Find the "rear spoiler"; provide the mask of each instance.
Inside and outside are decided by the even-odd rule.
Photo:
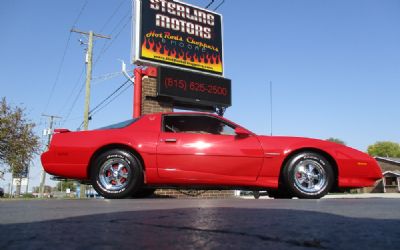
[[[66,133],[71,132],[69,129],[59,128],[55,129],[54,128],[54,133]]]

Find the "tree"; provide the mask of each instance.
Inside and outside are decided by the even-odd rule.
[[[35,193],[39,193],[40,191],[40,187],[39,186],[35,186],[32,188],[32,192]]]
[[[53,189],[51,186],[45,185],[44,188],[44,193],[51,193]],[[32,192],[34,193],[38,193],[40,192],[40,188],[39,186],[35,186],[32,188]]]
[[[336,138],[331,137],[325,140],[328,141],[344,145],[346,145],[346,144],[343,140]]]
[[[5,96],[0,100],[0,164],[3,165],[3,169],[7,171],[12,172],[14,177],[23,177],[27,170],[28,166],[34,155],[38,153],[40,148],[39,139],[34,133],[35,124],[26,119],[25,110],[19,107],[13,107],[7,104]]]
[[[379,141],[374,144],[369,146],[367,150],[369,154],[373,156],[390,157],[400,157],[400,144],[394,142],[386,141]]]

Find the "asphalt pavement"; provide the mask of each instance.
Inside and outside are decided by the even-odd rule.
[[[363,199],[282,200],[266,199],[255,200],[251,199],[218,199],[212,200],[184,199],[92,200],[22,200],[18,201],[0,200],[0,249],[154,249],[386,249],[400,249],[400,199],[367,198]]]

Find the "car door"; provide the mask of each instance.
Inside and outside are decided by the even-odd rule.
[[[240,137],[235,134],[235,126],[213,116],[205,115],[179,115],[171,114],[163,116],[162,129],[159,138],[159,142],[157,148],[157,161],[158,173],[161,178],[168,178],[172,182],[187,181],[200,182],[204,181],[208,183],[214,181],[227,184],[231,181],[255,181],[262,165],[263,161],[263,152],[257,137],[252,135]]]

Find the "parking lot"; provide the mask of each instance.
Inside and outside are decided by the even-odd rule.
[[[170,249],[304,249],[314,248],[321,249],[398,249],[400,242],[400,199],[369,198],[365,199],[280,200],[266,199],[218,199],[210,200],[188,199],[96,200],[26,200],[14,201],[6,200],[0,201],[0,249],[85,249],[89,248],[110,249],[157,249],[161,248]]]

